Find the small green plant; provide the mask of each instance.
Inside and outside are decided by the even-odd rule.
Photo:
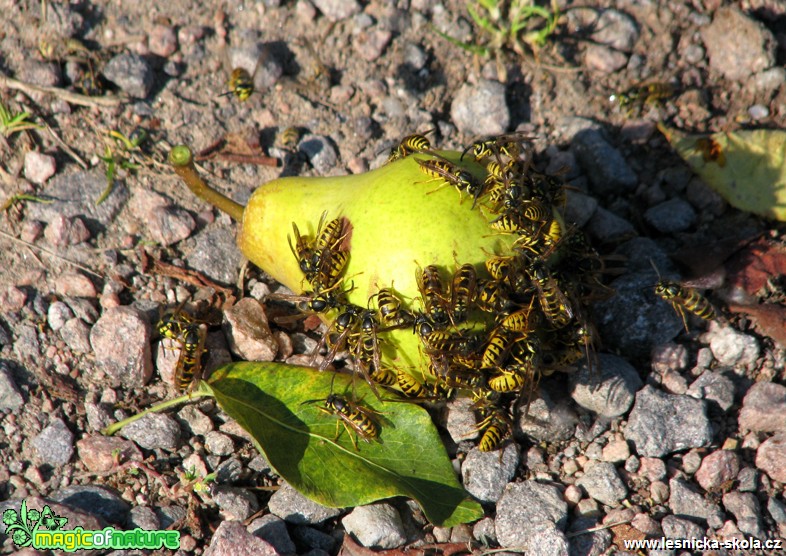
[[[484,44],[470,44],[460,41],[438,30],[434,30],[443,38],[465,50],[484,57],[494,54],[501,80],[505,75],[501,57],[505,50],[511,50],[522,56],[526,55],[525,45],[536,56],[556,28],[560,13],[556,0],[551,0],[550,8],[536,5],[534,0],[473,0],[467,3],[467,10],[475,23],[488,37]]]
[[[141,146],[146,140],[149,134],[142,128],[137,128],[127,137],[117,130],[108,131],[108,135],[115,140],[115,148],[109,145],[105,146],[104,155],[99,157],[106,165],[107,186],[96,201],[96,206],[104,202],[113,189],[114,181],[118,168],[128,171],[137,170],[141,165],[139,154],[141,154]]]
[[[31,114],[25,111],[18,114],[13,114],[4,104],[0,102],[0,133],[8,139],[12,134],[31,129],[41,129],[41,126],[30,121]]]

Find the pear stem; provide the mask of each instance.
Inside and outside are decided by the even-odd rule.
[[[200,178],[194,165],[192,153],[188,146],[179,145],[172,148],[169,154],[168,159],[174,170],[194,194],[227,214],[236,221],[241,221],[243,217],[244,206],[232,200],[209,186]]]

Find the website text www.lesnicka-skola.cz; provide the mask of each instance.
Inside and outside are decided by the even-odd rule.
[[[685,549],[695,551],[724,549],[729,550],[784,550],[784,541],[779,539],[762,540],[751,537],[743,539],[727,539],[723,540],[706,538],[694,539],[675,539],[662,537],[658,539],[624,540],[624,546],[625,550],[662,550]]]

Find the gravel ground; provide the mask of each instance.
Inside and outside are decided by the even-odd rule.
[[[448,43],[435,30],[477,45],[485,40],[461,2],[321,0],[225,2],[220,9],[207,2],[65,3],[1,1],[0,72],[19,81],[3,80],[0,101],[14,113],[28,111],[41,128],[0,137],[0,179],[3,200],[20,193],[52,201],[43,204],[19,198],[2,213],[0,229],[0,507],[45,504],[85,528],[176,528],[182,532],[182,553],[361,554],[362,548],[393,549],[444,543],[443,550],[526,547],[531,554],[593,554],[625,550],[623,540],[648,538],[783,539],[786,535],[786,383],[782,326],[766,326],[762,312],[726,311],[720,322],[691,321],[688,333],[671,307],[648,292],[657,279],[651,261],[668,277],[713,278],[711,300],[719,307],[743,305],[742,294],[717,270],[754,236],[780,246],[780,225],[737,212],[691,173],[655,128],[658,118],[679,129],[703,133],[754,127],[786,127],[786,9],[781,2],[762,0],[724,6],[719,1],[560,3],[560,24],[536,58],[502,51],[499,59],[477,57]],[[561,175],[570,185],[567,214],[610,260],[624,258],[624,272],[608,278],[617,295],[595,306],[601,382],[587,389],[584,369],[547,382],[502,453],[483,454],[462,436],[472,425],[466,404],[452,403],[445,421],[449,450],[467,490],[485,505],[486,519],[450,529],[428,526],[415,504],[395,500],[342,511],[316,506],[278,479],[241,430],[208,399],[148,417],[113,438],[98,433],[105,425],[173,395],[171,353],[154,340],[153,328],[162,309],[192,297],[210,298],[208,289],[152,270],[143,255],[200,272],[218,285],[263,300],[279,286],[252,268],[243,275],[232,221],[194,198],[160,161],[167,145],[185,143],[200,151],[224,137],[244,156],[287,158],[283,169],[217,158],[201,162],[211,182],[242,203],[258,185],[282,174],[341,175],[378,167],[401,136],[433,129],[440,147],[461,149],[479,136],[519,130],[534,133],[538,167]],[[213,326],[207,339],[213,367],[253,348],[256,359],[302,361],[320,336],[278,326],[270,314],[269,332],[253,347]],[[620,109],[608,95],[650,80],[672,84],[676,93],[660,102]],[[139,125],[151,132],[138,170],[120,167],[134,158],[106,134],[113,129],[127,136]],[[90,74],[100,75],[118,104],[43,92],[37,86],[75,92]],[[256,92],[244,103],[225,93],[230,68],[255,69]],[[184,468],[202,477],[215,471],[216,487],[198,493],[180,483]],[[114,189],[99,206],[94,203],[106,188],[107,144],[115,154],[117,173]],[[769,298],[778,310],[784,306],[777,273],[771,270]],[[281,131],[292,126],[300,132],[296,150],[282,148]],[[69,37],[79,37],[90,53],[63,46]],[[134,475],[116,462],[145,462]],[[3,552],[15,552],[5,537]]]

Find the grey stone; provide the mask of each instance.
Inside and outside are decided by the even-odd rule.
[[[86,172],[78,172],[58,175],[49,182],[48,187],[51,191],[56,191],[57,195],[53,203],[27,203],[26,208],[26,218],[42,221],[47,223],[60,216],[70,218],[76,216],[82,216],[90,220],[95,220],[104,226],[113,221],[128,198],[128,189],[117,183],[109,196],[100,205],[95,203],[106,187],[106,179],[103,169],[97,168]]]
[[[616,506],[627,494],[627,488],[621,479],[615,467],[612,463],[602,462],[597,462],[593,466],[586,470],[584,476],[577,480],[576,484],[582,487],[586,490],[590,497],[608,506]]]
[[[756,451],[755,466],[765,472],[771,478],[781,483],[786,483],[786,433],[777,433],[762,443]]]
[[[594,26],[595,30],[592,34],[592,40],[597,43],[609,46],[617,50],[625,52],[631,52],[639,36],[639,32],[636,22],[628,15],[620,11],[612,9],[607,9],[602,12]]]
[[[247,530],[254,535],[264,540],[270,544],[276,549],[277,553],[287,555],[296,553],[296,547],[287,530],[286,523],[282,520],[274,515],[268,514],[253,520],[247,527]]]
[[[279,554],[272,545],[248,532],[243,524],[238,521],[222,521],[213,534],[209,545],[204,552],[204,556],[237,556],[251,554],[262,556],[276,556]]]
[[[649,357],[653,347],[671,341],[684,328],[681,319],[668,303],[655,296],[653,289],[658,276],[652,270],[624,275],[613,281],[611,286],[617,294],[610,299],[600,301],[595,304],[594,311],[599,332],[607,349],[636,358]]]
[[[556,486],[543,484],[533,481],[526,481],[521,483],[509,484],[497,504],[497,511],[495,524],[497,537],[499,544],[504,547],[524,546],[528,545],[529,539],[549,522],[564,530],[567,523],[567,505],[563,500],[561,492]]]
[[[497,543],[494,519],[487,517],[475,523],[473,527],[473,538],[479,542],[485,547],[488,547]]]
[[[612,542],[612,535],[610,530],[605,528],[598,529],[598,522],[595,517],[585,516],[576,518],[572,521],[568,535],[570,539],[570,552],[571,556],[599,556],[606,553]]]
[[[52,499],[58,502],[86,512],[101,518],[112,524],[125,524],[131,507],[116,491],[107,487],[94,485],[78,485],[64,488],[53,493]]]
[[[558,528],[556,524],[550,522],[546,522],[536,529],[526,545],[527,549],[526,554],[530,556],[569,556],[569,542],[563,531]]]
[[[217,282],[225,284],[234,284],[237,279],[237,273],[243,257],[238,250],[234,236],[229,230],[222,228],[211,228],[197,234],[194,238],[194,247],[185,254],[190,267],[203,273]]]
[[[700,30],[710,62],[710,68],[720,73],[730,80],[743,80],[756,73],[774,65],[776,44],[772,33],[762,24],[744,14],[737,7],[722,7],[715,12],[712,23]]]
[[[719,489],[721,485],[736,478],[740,468],[740,458],[738,454],[729,450],[717,450],[703,458],[700,466],[695,475],[695,479],[704,490],[709,491],[713,491]]]
[[[360,31],[352,42],[352,45],[359,56],[368,62],[372,62],[378,59],[383,53],[393,36],[390,30],[378,28],[368,28],[370,29]]]
[[[270,330],[264,306],[254,298],[248,297],[242,299],[224,313],[224,327],[232,352],[240,358],[250,361],[274,361],[278,348],[278,343]]]
[[[337,21],[349,18],[361,12],[361,4],[355,0],[313,0],[313,4],[331,21]]]
[[[177,414],[178,421],[188,429],[192,434],[199,435],[205,435],[214,429],[213,424],[211,419],[203,413],[193,404],[189,404],[184,406]]]
[[[75,353],[87,354],[91,352],[90,333],[90,328],[81,320],[77,318],[72,318],[66,322],[64,326],[60,329],[60,336],[69,348]]]
[[[473,401],[469,398],[457,398],[448,403],[447,409],[446,428],[452,439],[457,444],[465,440],[476,439],[479,435],[474,411],[472,407]]]
[[[65,303],[70,307],[76,317],[89,324],[95,323],[99,319],[99,314],[92,299],[73,297],[64,298]]]
[[[212,499],[224,513],[234,520],[243,521],[247,519],[259,509],[259,504],[254,494],[243,488],[219,485],[212,490]]]
[[[210,431],[205,436],[205,446],[210,453],[217,455],[228,455],[234,452],[234,443],[230,437],[218,431]]]
[[[160,522],[153,509],[145,506],[136,506],[130,509],[129,515],[128,528],[129,529],[139,528],[147,530],[156,530],[161,528]]]
[[[335,538],[314,528],[301,525],[297,525],[292,530],[292,535],[296,541],[300,544],[331,553],[336,543]]]
[[[688,519],[684,519],[673,515],[666,515],[661,522],[664,537],[671,539],[698,539],[705,536],[705,529],[692,521]]]
[[[600,132],[594,129],[589,129],[576,133],[572,147],[578,161],[588,176],[594,192],[600,195],[617,194],[632,191],[638,183],[638,178],[633,170],[629,166],[620,152],[606,141]]]
[[[752,385],[744,397],[739,415],[739,425],[742,430],[761,432],[786,432],[786,386],[770,382],[759,382]]]
[[[502,494],[506,485],[514,476],[518,467],[520,459],[518,449],[515,443],[508,443],[501,451],[482,452],[477,448],[473,448],[466,456],[461,469],[464,488],[477,499],[483,502],[496,502]]]
[[[159,448],[168,451],[172,451],[176,450],[179,444],[180,428],[174,419],[168,415],[159,413],[151,413],[125,426],[121,432],[122,436],[134,442],[142,448],[151,450]]]
[[[597,354],[596,365],[590,370],[586,361],[582,361],[579,365],[578,371],[570,376],[571,396],[577,404],[604,417],[617,417],[626,413],[633,403],[635,394],[643,385],[642,381],[635,369],[625,360],[617,356],[609,354]]]
[[[24,399],[20,393],[14,381],[10,365],[4,361],[0,361],[0,411],[10,410],[14,410],[20,407],[24,403]]]
[[[712,323],[705,337],[709,342],[713,355],[720,364],[726,366],[748,366],[754,364],[760,355],[760,345],[755,337],[740,332],[729,326],[719,325]]]
[[[687,518],[694,520],[702,520],[707,522],[710,527],[719,528],[723,523],[723,514],[717,504],[711,502],[702,495],[692,489],[686,481],[678,478],[670,479],[669,486],[669,496],[668,503],[675,516]],[[664,525],[664,533],[666,528]]]
[[[691,384],[686,393],[687,395],[698,398],[707,400],[709,407],[714,406],[724,412],[728,411],[732,406],[734,402],[735,388],[733,381],[721,371],[706,370]]]
[[[632,442],[639,455],[650,457],[660,457],[681,450],[706,446],[712,441],[712,428],[707,416],[704,402],[684,395],[673,395],[664,393],[648,385],[638,393],[624,433],[627,440]]]
[[[299,151],[305,154],[316,171],[322,176],[338,175],[343,171],[339,164],[339,157],[336,148],[328,137],[320,135],[307,134],[303,136],[299,145]]]
[[[567,190],[566,195],[567,198],[565,211],[564,213],[565,219],[580,228],[584,227],[594,214],[598,207],[598,202],[595,198],[573,190]]]
[[[741,492],[757,492],[759,489],[759,476],[760,474],[758,470],[752,467],[745,467],[741,469],[737,475],[737,489]]]
[[[154,509],[156,516],[159,520],[161,528],[165,529],[169,527],[174,523],[180,522],[185,518],[187,513],[186,509],[180,506],[172,504],[173,505],[157,507]]]
[[[628,239],[636,234],[635,229],[631,223],[627,220],[602,207],[598,206],[586,224],[586,231],[592,237],[602,243],[613,243]]]
[[[786,505],[773,496],[770,496],[768,500],[767,509],[770,515],[775,522],[780,525],[786,525]]]
[[[352,512],[342,519],[342,523],[346,531],[356,537],[362,545],[370,548],[387,549],[395,548],[403,545],[407,539],[399,512],[392,506],[385,503],[378,503],[355,508]]]
[[[65,323],[65,322],[74,317],[73,313],[66,303],[59,301],[54,301],[49,307],[47,313],[47,322],[50,328],[55,331],[59,331]]]
[[[726,510],[735,516],[736,523],[741,532],[759,539],[763,539],[766,535],[762,529],[761,514],[761,509],[756,495],[750,492],[746,493],[735,491],[727,492],[723,497],[723,505]]]
[[[696,223],[697,219],[696,213],[689,203],[679,198],[673,198],[650,208],[645,211],[644,218],[649,224],[662,233],[673,233],[685,231]]]
[[[54,466],[65,465],[71,458],[74,451],[74,436],[63,421],[58,418],[52,421],[49,425],[33,438],[31,442],[36,451],[39,458],[45,463]]]
[[[152,67],[144,58],[137,54],[128,52],[124,52],[115,56],[104,65],[102,72],[104,76],[132,97],[144,99],[150,94],[154,83],[154,73]]]
[[[455,94],[451,107],[451,119],[461,133],[470,136],[500,135],[506,131],[510,123],[510,114],[505,97],[505,86],[499,82],[481,79],[477,85],[463,84]]]
[[[282,487],[271,496],[268,505],[270,512],[290,523],[299,524],[316,524],[337,516],[341,513],[339,509],[326,507],[310,500],[285,483]]]
[[[592,70],[607,74],[612,73],[622,68],[628,64],[628,56],[625,54],[611,47],[600,44],[588,44],[584,53],[584,62],[587,67]]]
[[[147,383],[152,375],[153,366],[150,346],[151,328],[141,312],[130,307],[124,306],[107,309],[91,329],[90,340],[97,364],[106,374],[110,385],[115,386],[122,385],[130,387],[138,387]],[[122,338],[122,342],[117,341]]]
[[[527,411],[521,411],[518,419],[515,424],[515,430],[535,439],[552,441],[569,439],[573,436],[578,419],[575,413],[566,400],[554,401],[547,391],[541,389],[539,396],[532,400]]]

